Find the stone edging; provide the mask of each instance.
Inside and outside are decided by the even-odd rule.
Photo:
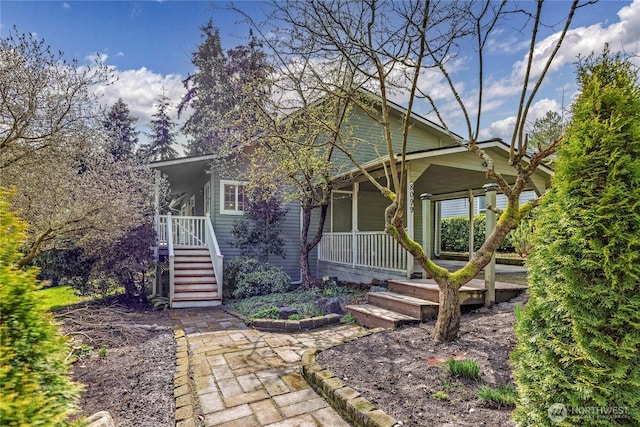
[[[340,322],[341,315],[335,314],[330,314],[306,319],[296,320],[261,319],[251,319],[239,313],[227,309],[223,309],[228,313],[241,319],[246,325],[262,331],[275,332],[298,332],[317,328],[331,324],[336,324]]]
[[[197,406],[191,384],[190,371],[190,362],[188,348],[188,344],[185,332],[181,329],[173,330],[176,343],[176,370],[174,376],[175,419],[175,423],[177,427],[196,427],[194,416]]]
[[[398,421],[381,410],[375,408],[373,404],[361,396],[359,392],[350,387],[346,386],[344,382],[330,371],[323,368],[316,360],[319,349],[307,349],[303,355],[302,362],[302,375],[315,391],[321,395],[340,415],[356,427],[392,427],[401,425]]]

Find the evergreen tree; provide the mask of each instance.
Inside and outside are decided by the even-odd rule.
[[[0,397],[0,425],[5,426],[62,426],[69,415],[75,412],[80,389],[78,385],[71,382],[67,374],[69,366],[66,360],[68,349],[66,341],[59,332],[51,315],[38,304],[36,268],[20,269],[14,264],[23,256],[17,252],[25,242],[27,225],[9,207],[10,194],[0,187]]]
[[[133,158],[134,149],[138,141],[138,132],[135,128],[136,118],[132,116],[126,103],[120,98],[111,108],[104,119],[103,124],[108,134],[108,150],[113,156],[115,160],[121,160]]]
[[[249,44],[235,47],[226,53],[222,49],[219,31],[210,21],[201,28],[203,40],[192,57],[192,62],[197,71],[184,81],[187,92],[179,104],[179,115],[189,106],[193,111],[183,126],[182,131],[191,137],[187,150],[187,155],[196,155],[216,152],[230,139],[227,135],[234,130],[230,124],[234,122],[232,115],[240,109],[248,98],[264,95],[264,84],[268,69],[266,56],[262,50],[262,46],[250,32]]]
[[[533,251],[529,259],[530,300],[518,317],[516,331],[518,342],[512,355],[515,379],[518,386],[519,402],[514,417],[519,424],[525,426],[589,426],[640,425],[640,91],[637,74],[630,63],[607,50],[600,56],[591,56],[579,62],[578,79],[581,93],[572,107],[573,116],[558,153],[553,187],[542,203],[536,226]]]
[[[196,72],[188,77],[184,82],[187,92],[181,101],[179,107],[179,113],[189,106],[194,110],[183,126],[183,132],[192,138],[187,147],[187,155],[194,155],[210,153],[221,141],[218,130],[224,116],[232,107],[232,93],[228,75],[225,66],[226,59],[221,46],[219,31],[210,20],[206,25],[200,27],[203,40],[192,57],[192,63],[196,68]]]
[[[156,112],[152,115],[150,141],[142,150],[142,155],[149,161],[175,159],[179,155],[174,147],[176,141],[175,129],[175,124],[168,115],[169,103],[169,99],[166,95],[162,94],[157,100]]]

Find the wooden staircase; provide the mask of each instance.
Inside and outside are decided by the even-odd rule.
[[[174,295],[171,302],[171,308],[208,307],[220,305],[222,301],[209,251],[206,247],[174,247]]]
[[[423,322],[437,317],[439,302],[439,288],[433,280],[426,279],[401,281],[392,280],[388,282],[388,290],[381,292],[368,292],[366,304],[345,306],[347,312],[352,314],[359,324],[372,328],[381,327],[389,329],[393,329],[403,325]],[[484,303],[484,280],[474,279],[460,289],[460,305],[479,305]],[[496,282],[496,303],[504,302],[516,296],[528,287],[501,282]]]

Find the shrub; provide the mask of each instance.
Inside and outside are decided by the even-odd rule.
[[[460,360],[450,359],[447,363],[446,368],[448,373],[453,377],[460,378],[464,378],[476,381],[480,381],[480,371],[481,367],[476,361],[472,360]]]
[[[461,216],[445,218],[441,219],[441,248],[444,251],[457,252],[468,252],[469,248],[469,221],[467,217]],[[478,250],[484,242],[486,229],[486,216],[483,214],[474,216],[474,250]],[[514,248],[509,239],[505,239],[498,248],[498,252],[509,253],[514,253]]]
[[[243,275],[264,269],[264,264],[258,260],[253,258],[242,256],[244,257],[238,257],[233,259],[226,264],[224,268],[223,295],[224,298],[232,298],[237,287],[240,275]]]
[[[9,208],[8,193],[0,189],[0,393],[0,423],[4,426],[64,425],[65,419],[75,411],[80,387],[69,380],[66,360],[67,350],[66,340],[61,336],[48,312],[38,304],[36,269],[18,270],[14,263],[22,257],[17,250],[24,243],[26,226]]]
[[[244,298],[269,294],[274,293],[286,292],[290,284],[290,279],[288,275],[277,267],[265,264],[266,269],[262,271],[256,271],[239,275],[237,285],[233,295],[236,298]]]
[[[606,51],[601,57],[594,59],[593,55],[580,62],[578,73],[580,94],[572,107],[573,117],[558,152],[552,189],[546,195],[538,209],[533,250],[529,258],[529,300],[521,312],[516,327],[517,342],[512,357],[519,400],[513,417],[521,426],[585,426],[640,425],[640,332],[638,317],[640,310],[640,94],[637,74],[630,63]],[[558,424],[550,419],[550,409],[560,405],[567,409],[566,418]],[[579,411],[586,408],[610,412]],[[624,415],[613,419],[609,415]]]
[[[257,310],[251,317],[253,318],[264,319],[278,319],[280,318],[279,313],[279,308],[275,306],[273,306],[269,308],[265,308]]]
[[[508,241],[513,247],[515,252],[525,259],[529,254],[532,248],[533,226],[533,220],[523,220],[517,229],[510,232],[508,236]]]

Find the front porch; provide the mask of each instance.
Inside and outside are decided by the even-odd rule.
[[[385,226],[385,210],[391,202],[365,177],[354,172],[353,176],[341,187],[333,191],[329,212],[323,236],[318,249],[318,276],[337,276],[341,279],[356,282],[368,282],[372,280],[405,280],[411,278],[425,278],[425,274],[409,253],[383,231]],[[485,166],[479,158],[462,146],[447,146],[408,154],[405,174],[403,220],[408,235],[422,247],[426,255],[437,262],[440,251],[440,227],[442,212],[442,204],[450,200],[463,198],[467,200],[469,223],[469,255],[473,255],[474,241],[474,217],[479,211],[486,213],[487,235],[491,232],[497,219],[494,211],[486,206],[498,207],[498,186],[488,181]],[[495,160],[495,170],[509,182],[515,182],[515,171],[508,165],[509,147],[500,140],[484,142],[481,147]],[[540,196],[550,184],[551,171],[541,166],[525,189]],[[487,305],[494,304],[495,259],[485,268]],[[368,171],[382,186],[386,185],[387,171],[378,164]]]

